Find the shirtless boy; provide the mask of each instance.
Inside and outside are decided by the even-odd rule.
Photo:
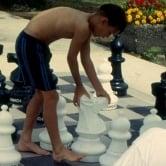
[[[97,96],[102,96],[107,97],[110,103],[109,96],[102,86],[98,79],[92,62],[90,56],[90,35],[105,37],[109,36],[111,34],[115,34],[123,31],[126,25],[126,19],[124,11],[118,6],[110,4],[104,4],[94,13],[88,13],[67,7],[58,7],[43,11],[32,19],[25,28],[19,35],[16,42],[16,51],[18,58],[20,67],[25,80],[27,79],[35,89],[35,93],[27,107],[27,115],[24,124],[23,131],[18,144],[18,149],[21,151],[31,151],[38,154],[45,155],[49,153],[33,143],[31,139],[33,126],[35,122],[42,105],[44,111],[43,112],[44,121],[50,137],[53,149],[53,153],[52,155],[54,160],[59,161],[66,159],[72,161],[80,160],[83,156],[69,150],[64,147],[60,139],[57,122],[56,107],[58,100],[58,95],[54,87],[55,87],[51,73],[49,69],[49,63],[51,56],[49,48],[49,44],[61,38],[72,38],[67,56],[67,60],[76,85],[74,95],[73,101],[75,105],[79,105],[80,98],[83,94],[88,95],[88,94],[81,81],[77,59],[78,53],[80,52],[81,61],[86,73],[96,92]]]

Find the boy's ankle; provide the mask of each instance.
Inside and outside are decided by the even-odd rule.
[[[63,144],[62,144],[58,146],[55,146],[57,147],[53,150],[54,154],[58,154],[63,151],[64,147],[65,148]]]

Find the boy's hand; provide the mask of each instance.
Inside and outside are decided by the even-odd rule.
[[[102,90],[96,91],[96,96],[98,97],[103,96],[101,97],[106,97],[108,100],[108,104],[110,104],[111,100],[109,95],[103,88]]]
[[[76,86],[74,94],[73,102],[75,106],[79,106],[80,104],[80,99],[82,95],[86,95],[86,96],[90,97],[88,93],[84,87],[82,86]]]

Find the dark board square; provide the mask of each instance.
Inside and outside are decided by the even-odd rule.
[[[66,81],[70,83],[75,83],[72,76],[60,76],[59,78]],[[81,78],[82,82],[89,82],[89,80],[86,76],[82,75],[81,74]]]
[[[143,124],[143,119],[139,119],[137,120],[130,120],[131,128],[130,127],[132,137],[130,137],[132,138],[128,140],[128,145],[131,145],[134,140],[138,137],[139,137],[139,131],[141,127]]]
[[[75,87],[73,84],[68,84],[64,85],[58,85],[58,89],[62,91],[61,92],[62,94],[67,93],[74,93]]]
[[[129,107],[127,108],[135,112],[144,116],[148,116],[146,115],[150,114],[150,109],[154,107],[152,106],[145,106],[141,107]]]
[[[79,120],[79,114],[78,113],[74,113],[72,114],[68,114],[69,117],[77,121]]]

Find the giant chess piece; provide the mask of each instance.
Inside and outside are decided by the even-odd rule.
[[[99,156],[105,152],[106,150],[106,146],[101,142],[100,137],[106,130],[106,127],[104,122],[98,115],[99,111],[102,109],[107,107],[108,103],[107,99],[103,97],[93,97],[89,99],[88,97],[84,96],[82,96],[80,102],[79,120],[76,129],[77,134],[79,135],[76,141],[71,145],[72,150],[78,153],[85,155],[85,157],[81,160],[84,162],[98,162]]]
[[[166,72],[165,72],[161,74],[161,82],[155,82],[151,84],[152,90],[152,94],[156,97],[155,106],[155,107],[158,111],[158,115],[161,117],[163,118],[161,119],[166,119]]]
[[[20,69],[17,65],[16,69],[13,70],[10,75],[10,80],[11,80],[13,84],[13,88],[10,91],[10,101],[12,105],[12,107],[15,107],[20,108],[24,106],[28,103],[32,96],[34,92],[34,89],[30,86],[29,82],[25,81],[27,79],[24,79]],[[18,61],[17,57],[15,53],[8,53],[7,55],[7,59],[9,63],[16,63],[18,66]]]
[[[9,90],[5,88],[6,84],[5,82],[6,78],[5,77],[1,72],[0,70],[0,105],[4,104],[8,104],[9,100]]]
[[[106,153],[100,156],[99,161],[102,166],[113,166],[114,164],[127,149],[127,139],[128,141],[131,137],[131,133],[129,131],[130,127],[130,123],[128,119],[127,118],[123,116],[123,114],[122,110],[119,110],[120,116],[116,119],[112,120],[111,126],[111,130],[108,133],[108,134],[112,141],[111,142],[108,149],[107,149]]]
[[[13,120],[12,116],[8,111],[7,112],[8,108],[6,105],[2,105],[1,107],[2,111],[0,113],[0,165],[3,166],[18,166],[20,162],[21,158],[21,157],[20,153],[16,151],[11,138],[11,134],[14,133],[15,129],[13,125],[12,127]]]
[[[0,56],[3,52],[3,46],[4,45],[0,44]]]
[[[112,67],[112,71],[113,79],[110,81],[112,88],[113,91],[117,92],[117,95],[120,96],[125,96],[127,93],[128,86],[124,81],[123,76],[122,78],[121,63],[125,61],[126,60],[122,57],[122,53],[124,46],[121,40],[120,41],[118,34],[113,41],[111,43],[110,48],[112,52],[112,56],[108,58],[111,63]]]
[[[104,59],[104,63],[103,63],[100,65],[99,66],[97,72],[98,70],[98,75],[97,75],[102,84],[103,87],[110,96],[111,100],[111,102],[106,109],[106,110],[110,110],[115,109],[117,108],[118,98],[114,93],[112,90],[110,83],[110,80],[114,79],[113,78],[111,74],[110,76],[110,74],[112,70],[112,68],[109,63],[106,59]]]
[[[145,131],[153,127],[157,127],[159,124],[159,126],[162,125],[162,121],[161,117],[157,115],[157,109],[153,108],[150,110],[150,114],[149,114],[144,118],[143,123],[143,124],[140,129],[140,134],[141,134]]]
[[[69,133],[66,126],[64,121],[64,117],[66,113],[66,101],[65,99],[61,94],[59,90],[59,100],[57,106],[57,111],[58,123],[59,133],[60,131],[60,136],[62,143],[66,146],[67,146],[73,141],[73,137],[71,133]],[[43,131],[39,134],[40,146],[44,149],[48,150],[52,150],[51,140],[50,139],[47,129],[45,127],[44,131]]]

